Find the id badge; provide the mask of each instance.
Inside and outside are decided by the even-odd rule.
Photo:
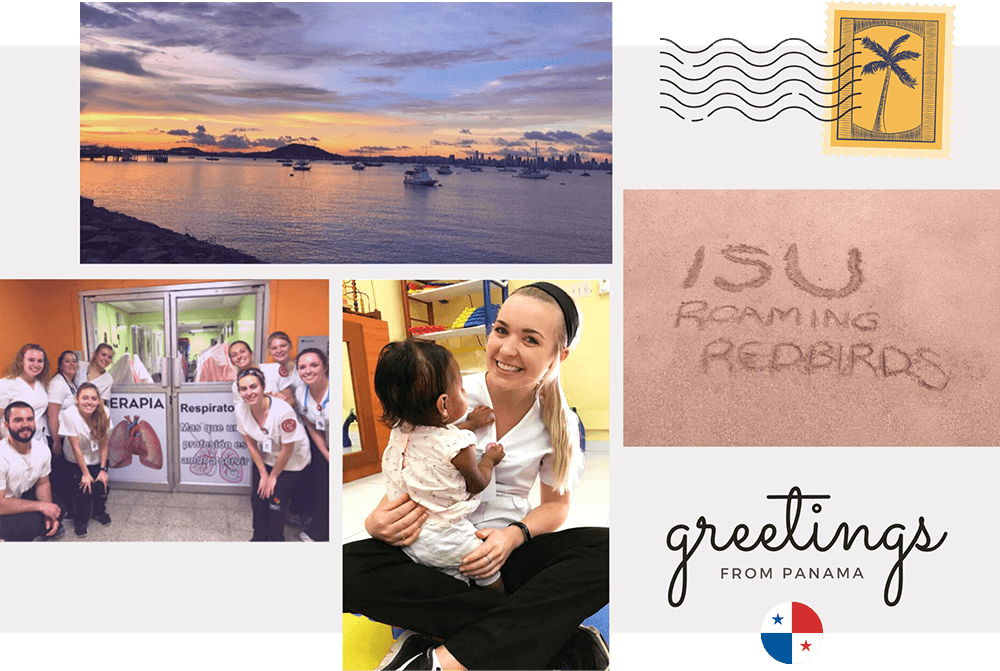
[[[92,452],[96,452],[99,450],[99,446],[97,442],[92,440],[90,441],[91,445],[91,450]]]
[[[272,438],[269,436],[265,436],[264,440],[262,444],[262,451],[268,454],[272,452]]]
[[[322,417],[316,420],[315,426],[318,431],[325,431],[325,421]]]

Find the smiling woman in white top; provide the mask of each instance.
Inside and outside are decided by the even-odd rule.
[[[84,370],[78,371],[76,383],[90,382],[97,387],[99,395],[105,402],[110,400],[114,378],[107,370],[114,358],[114,349],[108,343],[102,343],[97,346],[91,359]]]
[[[294,399],[291,389],[292,381],[290,372],[284,370],[280,364],[272,363],[256,364],[249,344],[242,340],[233,342],[229,346],[229,354],[230,360],[236,370],[237,381],[244,371],[253,368],[260,370],[264,377],[264,393],[278,397],[290,405],[294,403]],[[232,386],[234,401],[238,403],[242,398],[235,381]]]
[[[580,313],[569,294],[549,282],[537,282],[513,291],[501,307],[486,344],[486,372],[463,379],[471,411],[457,426],[475,432],[477,458],[494,442],[502,444],[506,457],[496,465],[490,485],[481,495],[481,504],[469,516],[483,542],[463,559],[458,571],[475,581],[502,572],[505,598],[411,561],[401,547],[412,545],[429,513],[405,495],[392,500],[386,495],[364,523],[372,538],[344,545],[344,611],[359,612],[373,619],[419,630],[422,635],[443,638],[443,645],[426,636],[415,644],[420,654],[406,653],[400,646],[380,668],[509,669],[567,668],[557,658],[576,635],[578,624],[607,604],[609,596],[609,548],[607,527],[560,529],[570,513],[570,494],[582,460],[579,432],[559,382],[560,362],[568,356],[580,332]],[[526,496],[536,481],[540,482],[540,505],[533,507]]]
[[[305,477],[308,486],[299,488],[310,501],[311,521],[300,535],[300,540],[325,542],[329,540],[329,452],[327,440],[329,425],[329,365],[327,355],[318,348],[306,348],[296,358],[298,374],[303,384],[296,393],[297,409],[304,422],[310,440],[311,462]]]
[[[280,365],[282,370],[278,373],[284,372],[289,377],[293,397],[297,398],[303,385],[297,370],[296,358],[291,356],[292,342],[289,336],[284,331],[275,331],[268,337],[268,352],[274,362]]]
[[[64,437],[62,454],[69,463],[77,467],[72,469],[75,533],[77,537],[86,537],[88,521],[92,517],[106,526],[112,522],[105,508],[108,491],[108,441],[110,433],[110,416],[99,394],[97,386],[92,383],[86,382],[80,385],[76,397],[76,404],[60,412],[60,435]]]
[[[280,398],[267,395],[264,390],[264,376],[258,368],[248,368],[239,374],[237,382],[241,399],[236,408],[237,429],[243,436],[255,467],[252,472],[251,500],[253,516],[253,541],[284,541],[284,522],[290,494],[310,462],[309,439],[293,408]]]
[[[49,402],[47,412],[48,424],[53,437],[59,437],[59,413],[64,410],[76,404],[76,394],[78,390],[78,385],[75,381],[79,368],[77,356],[73,351],[68,350],[61,353],[57,361],[57,370],[50,380],[48,386],[48,396]]]
[[[34,438],[47,441],[49,446],[53,446],[47,419],[48,399],[47,386],[50,375],[50,364],[44,349],[39,345],[28,343],[17,352],[4,378],[0,380],[0,414],[12,401],[21,401],[30,405],[34,410],[35,422],[35,431]]]

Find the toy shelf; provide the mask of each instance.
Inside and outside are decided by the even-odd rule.
[[[414,323],[434,326],[434,304],[439,301],[481,295],[486,308],[485,325],[415,334],[418,338],[436,340],[459,337],[488,335],[496,316],[491,297],[491,292],[494,287],[500,288],[502,296],[501,303],[508,297],[508,284],[506,280],[488,280],[469,280],[412,293],[407,290],[408,285],[419,281],[409,280],[401,280],[405,324],[408,334]],[[426,320],[413,315],[411,302],[422,303],[426,312]]]

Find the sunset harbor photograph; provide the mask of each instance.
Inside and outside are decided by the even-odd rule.
[[[612,72],[611,3],[81,3],[80,103],[81,263],[612,263]]]

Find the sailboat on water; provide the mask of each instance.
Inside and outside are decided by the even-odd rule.
[[[524,168],[518,173],[517,177],[527,179],[547,179],[550,174],[547,170],[540,169],[540,161],[538,157],[537,141],[536,140],[535,149],[536,157],[534,166],[529,166]]]

